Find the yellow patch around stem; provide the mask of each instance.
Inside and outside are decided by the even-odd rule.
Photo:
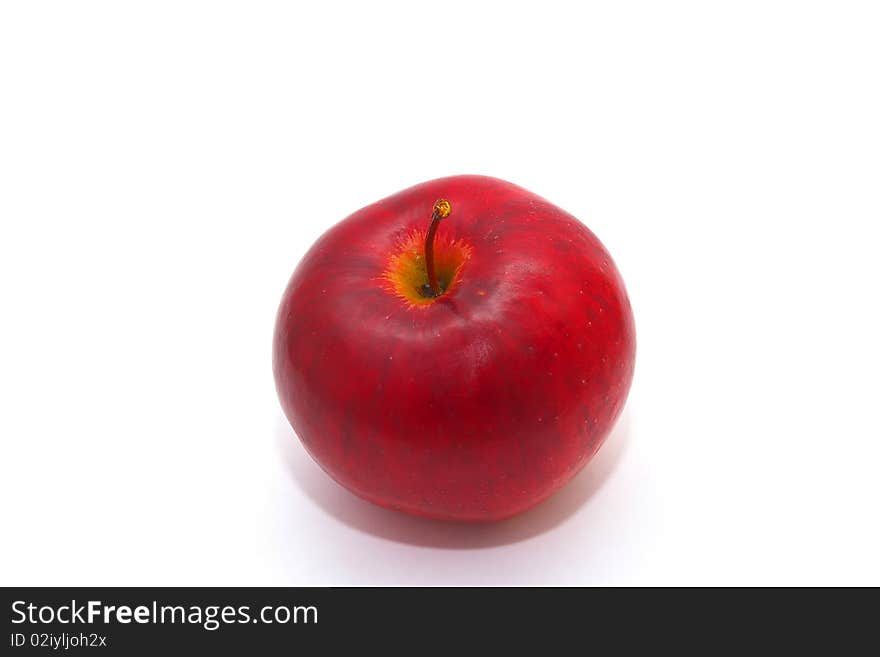
[[[402,299],[412,307],[426,307],[453,290],[460,281],[462,267],[471,255],[471,247],[460,240],[451,240],[442,235],[436,235],[434,243],[434,263],[438,286],[442,293],[437,297],[431,297],[427,288],[428,280],[424,257],[425,231],[414,231],[401,241],[394,253],[390,256],[385,270],[381,276],[386,290]]]

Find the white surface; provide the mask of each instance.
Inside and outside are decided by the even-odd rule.
[[[4,3],[0,9],[0,333],[0,523],[0,584],[128,584],[880,584],[878,368],[880,209],[880,9],[875,2],[760,2],[726,3],[412,3]],[[622,423],[596,460],[559,496],[524,517],[493,527],[458,527],[411,519],[371,507],[338,488],[309,460],[282,418],[271,377],[270,344],[276,305],[296,261],[324,230],[353,210],[412,184],[452,173],[486,173],[522,184],[582,218],[618,260],[635,308],[639,345],[635,384]]]

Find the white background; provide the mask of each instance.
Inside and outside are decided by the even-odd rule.
[[[880,8],[873,2],[484,3],[5,2],[0,9],[0,523],[0,583],[7,585],[718,584],[880,584],[880,425],[878,421],[880,177]],[[459,526],[414,519],[372,507],[333,484],[307,456],[280,413],[271,373],[270,348],[276,304],[297,261],[322,232],[355,209],[422,180],[457,173],[485,173],[518,182],[578,216],[606,242],[627,282],[637,320],[639,347],[635,381],[625,415],[598,457],[560,495],[522,517],[494,526]]]

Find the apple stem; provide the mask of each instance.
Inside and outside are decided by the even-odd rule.
[[[425,262],[428,279],[428,285],[431,296],[436,297],[440,295],[441,291],[437,281],[434,263],[434,238],[441,219],[446,218],[451,213],[451,205],[449,201],[445,199],[440,199],[435,202],[432,210],[431,223],[428,230],[425,243]]]

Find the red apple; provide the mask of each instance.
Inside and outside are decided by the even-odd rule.
[[[456,176],[419,184],[358,211],[325,233],[304,257],[291,278],[280,305],[274,337],[274,375],[283,410],[308,451],[332,478],[358,495],[382,506],[422,516],[465,521],[490,521],[512,516],[542,501],[569,481],[592,457],[610,431],[625,402],[634,368],[635,338],[631,307],[621,278],[605,247],[580,221],[540,197],[508,182],[481,176]]]

